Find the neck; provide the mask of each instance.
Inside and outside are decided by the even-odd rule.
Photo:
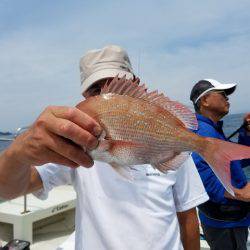
[[[200,114],[210,119],[215,123],[216,123],[221,120],[224,115],[218,114],[215,113],[208,110],[202,110],[202,112],[200,112]]]

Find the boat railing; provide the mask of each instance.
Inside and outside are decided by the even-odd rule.
[[[12,133],[8,134],[12,136],[9,138],[3,137],[5,136],[0,136],[0,141],[12,141],[19,135],[23,132],[27,130],[29,127],[30,126],[26,126],[24,127],[20,127],[15,130],[14,133]]]
[[[13,141],[13,138],[8,138],[0,137],[0,141]]]

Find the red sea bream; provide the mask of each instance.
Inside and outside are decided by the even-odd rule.
[[[100,95],[89,98],[79,103],[77,107],[98,121],[103,128],[104,132],[100,139],[100,143],[96,150],[89,152],[93,159],[103,161],[108,163],[123,176],[129,178],[129,166],[144,164],[150,164],[154,167],[163,172],[178,168],[189,157],[190,152],[194,151],[201,155],[209,164],[226,189],[233,195],[233,188],[231,184],[230,161],[246,158],[250,158],[250,147],[239,145],[212,138],[202,137],[190,131],[197,129],[197,123],[195,115],[187,108],[178,102],[173,101],[156,91],[152,92],[148,92],[144,85],[139,86],[138,84],[130,80],[120,79],[115,78],[109,85],[105,85]]]

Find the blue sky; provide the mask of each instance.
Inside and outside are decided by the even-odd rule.
[[[152,90],[157,88],[171,98],[190,106],[189,97],[190,89],[195,82],[204,78],[214,78],[223,82],[238,82],[237,92],[231,97],[231,113],[245,112],[249,111],[250,77],[250,2],[246,0],[196,1],[129,1],[87,1],[45,0],[41,1],[31,0],[0,0],[0,9],[0,131],[13,130],[18,127],[31,124],[45,107],[49,105],[74,105],[81,100],[79,73],[79,59],[89,49],[100,48],[108,44],[117,44],[122,46],[128,51],[135,71]]]

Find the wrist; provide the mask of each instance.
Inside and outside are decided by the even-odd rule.
[[[235,198],[240,200],[242,197],[242,190],[240,189],[236,189],[234,190],[235,196]]]
[[[22,154],[20,156],[18,148],[14,143],[4,151],[2,156],[1,158],[3,159],[4,163],[4,165],[15,167],[19,167],[22,166],[22,168],[28,167],[29,166],[24,159],[26,155]]]
[[[247,185],[240,189],[236,189],[234,190],[236,199],[242,201],[249,202],[250,198],[249,191],[249,183],[247,183]]]
[[[12,199],[24,193],[27,189],[28,188],[31,171],[30,172],[31,168],[27,165],[22,164],[22,163],[18,157],[18,155],[15,150],[11,147],[10,147],[4,151],[0,156],[0,188],[1,192],[0,193],[2,198],[5,199]]]

